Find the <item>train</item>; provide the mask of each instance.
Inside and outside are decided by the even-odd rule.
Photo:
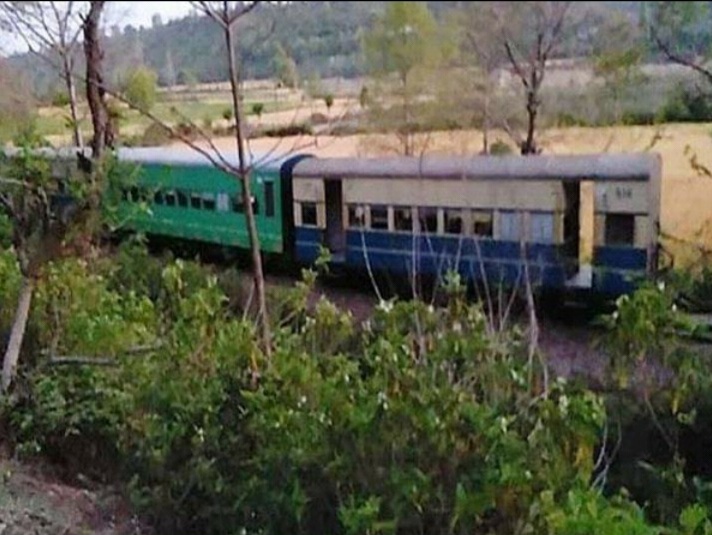
[[[250,155],[252,201],[262,253],[304,266],[311,265],[327,250],[331,266],[352,273],[387,274],[405,281],[417,276],[440,279],[448,273],[457,273],[466,284],[518,285],[525,275],[539,291],[557,295],[575,295],[612,299],[635,290],[641,281],[656,277],[660,268],[660,221],[662,160],[658,153],[566,155],[393,156],[376,158],[320,157],[308,153],[285,156]],[[132,178],[119,181],[119,214],[127,231],[243,251],[249,247],[241,185],[237,179],[214,166],[206,156],[189,149],[149,147],[117,149],[116,158]],[[76,151],[64,150],[63,161],[71,160]],[[234,157],[222,155],[230,164],[237,164]],[[135,209],[140,202],[147,210]]]

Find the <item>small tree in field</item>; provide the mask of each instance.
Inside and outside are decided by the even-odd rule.
[[[418,112],[423,108],[420,98],[429,94],[438,80],[432,76],[438,67],[442,66],[446,57],[445,41],[439,31],[435,20],[426,3],[422,2],[388,2],[384,12],[376,20],[374,25],[366,34],[363,43],[368,70],[384,87],[378,90],[380,103],[373,119],[389,128],[395,128],[400,142],[400,151],[405,155],[415,155],[415,135],[418,129]]]
[[[519,141],[520,149],[523,155],[536,154],[541,151],[535,140],[537,123],[541,105],[541,88],[546,74],[547,62],[553,57],[562,41],[565,27],[572,2],[547,2],[489,2],[490,8],[494,10],[494,16],[506,56],[515,76],[521,83],[525,92],[527,119],[526,139]]]
[[[156,102],[158,77],[155,72],[145,67],[139,67],[130,74],[125,85],[125,95],[129,103],[144,109],[150,110]]]
[[[252,106],[252,111],[258,118],[258,120],[261,120],[261,117],[264,110],[264,104],[259,102],[258,103],[254,103]]]

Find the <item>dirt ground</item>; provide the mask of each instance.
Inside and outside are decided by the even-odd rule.
[[[146,532],[131,513],[125,501],[108,489],[92,491],[63,484],[35,464],[23,464],[10,460],[0,458],[0,535],[139,535]]]

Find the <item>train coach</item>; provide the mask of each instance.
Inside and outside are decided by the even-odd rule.
[[[406,276],[416,273],[436,276],[453,269],[469,282],[485,279],[511,285],[527,276],[541,289],[556,292],[591,292],[606,298],[633,291],[637,278],[654,276],[657,269],[660,210],[661,159],[655,154],[608,154],[577,156],[498,156],[355,159],[351,158],[307,159],[297,164],[292,171],[296,258],[305,264],[314,260],[320,245],[328,247],[335,261],[359,270],[385,271]],[[591,228],[592,244],[581,243],[585,228]],[[587,203],[583,194],[587,190],[592,194]]]
[[[656,153],[628,154],[444,157],[320,158],[300,154],[281,159],[252,158],[251,191],[261,248],[266,255],[308,265],[314,262],[324,247],[330,251],[333,265],[355,272],[383,272],[409,278],[416,274],[436,278],[453,269],[469,283],[485,280],[512,286],[528,275],[535,286],[545,291],[592,294],[609,298],[633,291],[638,279],[655,276],[658,266],[660,216],[661,158]],[[120,192],[119,212],[127,229],[151,235],[239,249],[249,248],[240,183],[215,167],[203,156],[191,151],[160,148],[118,149],[118,159],[125,169]],[[61,161],[69,161],[76,152],[65,151]],[[137,202],[150,208],[136,211]]]

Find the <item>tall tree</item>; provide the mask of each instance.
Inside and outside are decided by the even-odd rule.
[[[85,79],[87,98],[92,117],[93,135],[91,146],[92,150],[92,157],[96,163],[102,160],[106,146],[113,145],[113,135],[111,131],[108,108],[106,100],[106,89],[104,84],[103,67],[103,52],[100,40],[100,24],[105,1],[92,1],[88,14],[83,20],[84,47],[86,62],[86,75]]]
[[[239,72],[235,54],[236,43],[235,30],[238,21],[257,6],[259,2],[248,3],[227,1],[215,2],[200,1],[192,3],[219,26],[223,33],[235,122],[235,138],[238,161],[237,168],[231,167],[232,174],[240,181],[242,188],[242,198],[248,231],[252,257],[254,285],[258,303],[258,320],[261,327],[264,350],[267,356],[271,356],[271,333],[266,296],[264,273],[259,240],[253,206],[250,179],[251,171],[246,158],[244,113]]]
[[[86,2],[77,2],[71,1],[0,1],[0,17],[4,26],[22,39],[27,45],[31,53],[53,64],[58,61],[61,66],[61,75],[66,88],[70,105],[71,121],[75,145],[82,147],[83,141],[78,117],[76,86],[74,80],[75,61],[79,46],[79,38],[81,34],[81,13],[86,10]]]
[[[425,2],[389,2],[382,15],[378,16],[373,27],[366,35],[363,43],[366,60],[371,73],[382,80],[395,76],[397,88],[393,95],[386,95],[384,100],[396,100],[400,114],[399,118],[389,116],[389,122],[397,126],[403,153],[407,155],[414,155],[414,135],[417,129],[415,118],[416,97],[421,94],[423,75],[438,65],[443,52],[435,20]]]
[[[493,121],[492,111],[495,88],[494,76],[496,72],[507,60],[504,48],[497,29],[497,19],[491,6],[486,2],[458,2],[458,6],[450,13],[451,20],[450,25],[459,30],[459,63],[468,70],[475,70],[468,79],[472,91],[470,92],[469,105],[476,107],[482,118],[483,146],[483,154],[489,153],[489,131]]]
[[[536,154],[540,152],[535,138],[537,122],[541,105],[541,88],[546,74],[547,62],[556,54],[564,36],[564,30],[572,2],[536,1],[526,2],[492,2],[491,4],[507,58],[516,78],[522,83],[525,93],[527,120],[527,130],[525,139],[519,142],[522,155]]]

